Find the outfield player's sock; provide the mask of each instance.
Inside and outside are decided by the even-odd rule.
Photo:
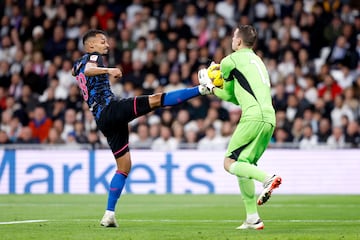
[[[247,178],[254,179],[263,183],[267,177],[268,176],[267,173],[261,170],[255,166],[245,162],[241,162],[237,161],[237,162],[232,163],[229,170],[230,173],[239,177],[243,177]]]
[[[260,218],[257,211],[256,199],[255,190],[255,185],[254,180],[247,178],[242,177],[238,177],[238,182],[240,189],[242,198],[245,206],[247,216],[245,220],[249,223],[256,223]]]
[[[127,175],[128,174],[118,171],[117,170],[111,181],[110,186],[108,198],[107,209],[107,211],[113,211],[114,213],[116,204],[120,196],[126,181]]]
[[[162,101],[162,106],[173,106],[181,103],[187,100],[200,95],[199,88],[198,86],[192,88],[188,88],[172,91],[168,92],[163,94]]]

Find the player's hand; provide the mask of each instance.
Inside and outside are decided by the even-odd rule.
[[[212,61],[209,66],[208,69],[211,67],[215,70],[220,70],[220,64],[218,64],[213,61]]]
[[[120,69],[116,68],[108,68],[108,74],[113,77],[115,78],[119,78],[122,77],[122,73]]]

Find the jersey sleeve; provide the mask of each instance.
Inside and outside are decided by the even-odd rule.
[[[239,105],[239,104],[234,93],[234,80],[232,76],[231,71],[235,68],[235,64],[230,57],[231,56],[228,56],[223,59],[220,64],[220,70],[224,79],[223,88],[223,89],[216,88],[214,92],[215,95],[221,99],[225,101],[231,102],[237,105]]]
[[[97,53],[93,53],[89,54],[88,58],[88,62],[95,63],[100,67],[103,67],[103,60],[101,55]]]
[[[239,104],[235,96],[234,91],[234,81],[227,81],[229,82],[224,82],[223,87],[223,89],[217,88],[215,88],[214,93],[216,96],[225,101],[231,102],[237,105],[239,105]]]
[[[220,70],[225,81],[225,82],[229,81],[233,81],[233,79],[231,75],[231,71],[235,68],[235,62],[231,59],[231,55],[230,55],[226,57],[220,62]]]

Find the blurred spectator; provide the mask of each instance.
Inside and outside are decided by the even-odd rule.
[[[351,147],[356,148],[360,146],[360,129],[359,124],[355,121],[350,121],[346,128],[345,137],[345,142]]]
[[[83,99],[80,93],[78,86],[75,84],[71,84],[69,88],[69,94],[67,99],[66,100],[66,108],[74,109],[76,112],[81,111],[82,107]]]
[[[64,119],[64,126],[63,130],[61,134],[61,138],[64,140],[66,139],[69,133],[74,132],[74,130],[76,119],[76,112],[74,109],[70,108],[68,108],[67,110],[66,108]]]
[[[39,140],[39,139],[33,137],[32,130],[30,127],[26,126],[24,126],[21,130],[17,139],[15,143],[22,144],[35,144],[40,143]]]
[[[299,143],[302,139],[304,135],[304,127],[305,125],[303,119],[298,117],[294,121],[291,130],[291,139],[293,143]],[[309,125],[310,127],[312,126],[310,125]],[[305,139],[304,141],[306,141]],[[312,132],[312,129],[311,130]]]
[[[52,38],[48,39],[44,47],[44,55],[47,60],[52,60],[55,56],[60,55],[60,56],[65,54],[66,52],[66,40],[65,36],[64,29],[61,25],[58,25],[54,27]]]
[[[222,138],[218,135],[217,135],[215,127],[212,125],[210,125],[205,128],[205,136],[200,139],[199,140],[198,144],[197,149],[202,150],[220,150],[225,149],[227,143],[227,139]]]
[[[318,130],[317,134],[319,143],[326,143],[331,134],[331,124],[329,119],[327,118],[321,118],[319,122]]]
[[[351,110],[348,106],[344,104],[344,96],[342,95],[337,95],[334,101],[334,108],[331,112],[331,120],[332,124],[334,127],[338,127],[341,126],[341,120],[342,116],[347,116],[350,121],[352,121],[354,120],[354,116]]]
[[[173,27],[174,31],[178,33],[179,35],[180,36],[186,40],[190,39],[193,35],[191,29],[188,24],[185,23],[184,18],[183,16],[179,15],[177,15],[175,23],[175,26]]]
[[[46,116],[46,114],[45,109],[41,106],[37,106],[34,110],[33,119],[29,122],[29,126],[32,131],[32,138],[38,139],[38,141],[42,143],[45,142],[48,136],[50,128],[52,127],[52,120]]]
[[[91,145],[93,149],[98,149],[102,147],[102,146],[99,135],[97,131],[98,130],[90,130],[90,132],[88,134],[88,140],[87,140],[90,145]]]
[[[85,131],[84,125],[82,121],[77,120],[74,125],[74,130],[73,132],[76,142],[82,144],[87,143],[87,137]]]
[[[141,11],[143,6],[142,5],[142,1],[140,0],[131,0],[132,3],[126,7],[126,11],[127,21],[129,24],[132,24],[133,21],[136,13]]]
[[[60,144],[64,144],[65,142],[61,137],[57,129],[52,127],[52,128],[49,129],[49,132],[47,138],[46,138],[44,143],[52,145]]]
[[[327,59],[327,62],[331,65],[336,65],[344,62],[350,47],[350,46],[345,37],[346,36],[341,35],[337,37],[335,43],[332,45],[331,50]]]
[[[172,123],[171,128],[173,136],[176,140],[178,143],[179,144],[183,142],[185,138],[185,134],[183,125],[181,125],[178,121],[177,123],[176,121]]]
[[[8,90],[9,94],[9,95],[13,96],[17,101],[20,98],[22,90],[23,84],[23,82],[20,75],[17,73],[13,73],[11,77],[11,83]]]
[[[124,77],[125,76],[126,76],[133,71],[132,57],[131,59],[132,54],[130,50],[124,50],[122,53],[120,63],[121,69]]]
[[[152,139],[150,138],[149,131],[149,127],[145,124],[139,124],[137,128],[136,136],[132,136],[130,143],[130,145],[132,148],[139,149],[150,149],[150,148],[152,144]]]
[[[345,88],[351,87],[354,81],[356,76],[356,72],[355,71],[351,71],[349,67],[348,66],[343,64],[339,64],[338,68],[330,71],[331,75],[335,78],[337,82],[342,89],[347,89]]]
[[[121,58],[121,53],[116,47],[116,41],[115,37],[110,36],[108,39],[109,46],[109,50],[107,55],[108,65],[110,67],[114,67],[120,62]]]
[[[114,14],[108,9],[106,4],[102,3],[100,3],[97,8],[95,15],[99,22],[100,28],[104,30],[107,30],[107,22],[109,19],[114,17]]]
[[[164,87],[164,91],[167,92],[176,90],[181,89],[186,87],[187,86],[183,83],[181,81],[179,73],[176,71],[172,71],[169,76],[169,83]]]
[[[288,132],[283,128],[276,128],[274,134],[274,136],[273,141],[276,147],[286,147],[286,142],[290,142],[290,138]]]
[[[151,149],[155,151],[169,151],[176,150],[178,146],[179,143],[178,142],[172,135],[171,128],[167,126],[161,125],[160,130],[160,136],[154,140],[151,146]]]
[[[197,28],[199,23],[200,18],[199,17],[197,14],[196,8],[194,4],[191,3],[186,6],[185,15],[183,16],[184,20],[184,23],[190,27],[192,34],[192,35],[199,36],[199,33]]]
[[[34,51],[41,51],[43,50],[45,45],[44,30],[42,26],[35,26],[32,32],[32,42]]]
[[[142,64],[141,60],[134,60],[132,63],[132,72],[131,72],[128,74],[123,76],[122,81],[123,84],[127,83],[131,84],[134,88],[140,88],[140,90],[142,86],[145,78],[145,73],[143,70],[143,62]]]
[[[334,100],[336,97],[337,96],[342,93],[342,89],[337,83],[333,77],[329,74],[327,75],[325,75],[323,81],[318,90],[319,97],[324,98],[326,98],[326,95],[328,95],[327,99],[325,100]]]
[[[0,61],[8,61],[6,62],[11,63],[15,60],[15,56],[18,48],[17,47],[14,43],[10,36],[6,35],[1,39],[0,54]]]
[[[11,78],[10,67],[9,63],[6,61],[0,61],[0,87],[6,89],[10,86],[11,82]]]
[[[184,126],[184,137],[183,141],[179,144],[180,149],[197,149],[198,139],[198,127],[195,121],[191,121]]]
[[[72,70],[71,72],[72,67],[72,64],[70,60],[68,59],[64,59],[62,63],[62,68],[58,70],[58,74],[59,84],[58,88],[63,88],[64,90],[68,90],[73,84],[77,84],[75,79],[72,75]],[[63,97],[63,98],[67,98],[68,97],[68,93],[67,92],[65,97],[65,93]]]
[[[4,130],[0,130],[0,144],[8,144],[12,143],[9,138],[7,134]]]
[[[281,76],[285,77],[294,72],[295,68],[295,64],[296,60],[292,51],[288,50],[285,50],[283,58],[278,65],[278,70]]]
[[[136,47],[132,50],[132,61],[139,61],[143,64],[145,64],[147,60],[147,50],[148,52],[146,45],[146,38],[144,37],[140,37],[137,41]]]
[[[1,112],[1,120],[0,129],[4,131],[8,134],[10,131],[11,127],[10,123],[12,118],[12,114],[11,110],[5,110]]]
[[[343,131],[344,130],[340,127],[336,127],[336,126],[332,128],[332,133],[327,140],[327,146],[331,147],[332,148],[344,148],[345,146],[345,137]]]
[[[221,16],[226,20],[226,24],[232,27],[235,26],[234,18],[235,14],[235,5],[233,0],[223,0],[216,3],[215,10],[217,14]],[[255,11],[257,13],[262,12],[258,9],[259,10]],[[261,3],[260,1],[258,4]],[[256,6],[255,7],[256,9]]]
[[[22,76],[23,81],[24,85],[26,85],[30,87],[31,91],[37,94],[42,94],[47,84],[44,79],[45,78],[41,78],[41,76],[34,71],[36,67],[35,68],[34,62],[30,61],[29,61],[25,63]],[[45,67],[40,64],[38,66],[39,73],[43,74],[41,69]]]
[[[309,149],[314,148],[318,145],[318,141],[317,137],[313,132],[312,127],[309,125],[305,125],[303,131],[303,135],[299,143],[299,148],[302,149]]]
[[[43,11],[47,18],[51,20],[53,20],[56,16],[57,12],[56,7],[56,5],[55,5],[53,0],[45,0],[43,8]]]
[[[342,31],[342,21],[339,15],[337,14],[335,14],[330,24],[325,27],[324,32],[324,37],[328,46],[331,46],[340,35]]]

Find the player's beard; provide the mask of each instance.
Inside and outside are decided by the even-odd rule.
[[[102,54],[103,55],[108,55],[109,53],[109,49],[108,48],[104,50]]]

